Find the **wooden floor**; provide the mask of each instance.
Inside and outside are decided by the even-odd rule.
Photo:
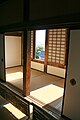
[[[28,117],[18,109],[15,107],[1,96],[0,97],[0,120],[27,120]]]
[[[31,69],[31,73],[30,88],[30,96],[27,97],[32,100],[32,101],[37,103],[41,105],[43,107],[52,109],[53,107],[59,110],[60,111],[61,111],[62,101],[63,94],[64,90],[64,79],[62,78],[47,74],[44,73],[36,70]],[[22,90],[23,90],[23,71],[22,67],[16,67],[12,68],[6,69],[6,78],[7,82],[8,82],[12,84]]]

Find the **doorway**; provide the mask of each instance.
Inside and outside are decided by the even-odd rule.
[[[41,58],[41,52],[39,49],[39,54],[35,54],[35,48],[37,48],[33,46],[37,45],[35,43],[36,40],[33,40],[36,38],[34,33],[38,34],[37,33],[36,31],[31,31],[31,51],[31,71],[30,88],[30,94],[31,95],[27,96],[30,100],[34,101],[39,104],[43,107],[47,109],[53,110],[54,108],[58,110],[59,113],[61,113],[62,107],[63,94],[64,90],[65,72],[66,64],[65,60],[66,56],[65,57],[66,50],[66,46],[65,42],[67,34],[67,30],[65,29],[50,29],[48,30],[49,31],[45,30],[45,35],[44,33],[45,39],[45,45],[44,43],[45,48],[41,51],[45,50],[44,53],[44,57]],[[9,69],[14,72],[9,75],[13,75],[15,77],[11,77],[13,82],[13,83],[11,82],[11,78],[10,80],[11,84],[13,84],[15,87],[20,89],[23,90],[23,61],[21,58],[20,65],[19,63],[17,67],[16,64],[13,69],[13,65],[11,69],[9,66]],[[41,59],[35,59],[34,55],[39,55],[37,56]],[[47,70],[44,73],[44,65],[46,65]],[[46,48],[46,40],[48,40],[48,45],[47,43],[48,48]],[[47,55],[47,61],[45,61],[45,55]],[[6,36],[10,36],[12,34],[10,34]],[[17,77],[14,81],[14,79],[17,75]],[[45,36],[49,35],[48,36],[48,37]],[[43,97],[44,99],[44,100],[42,99]],[[22,58],[23,54],[21,57]],[[40,40],[39,41],[40,43]],[[45,64],[46,63],[48,64]]]
[[[6,82],[11,84],[12,85],[16,87],[16,84],[18,84],[21,88],[23,85],[21,81],[23,81],[23,64],[22,49],[22,32],[10,32],[12,33],[8,32],[10,33],[5,33],[4,39],[5,41],[5,63],[6,77]]]
[[[29,98],[33,101],[37,103],[46,109],[52,111],[53,109],[57,109],[57,110],[61,115],[62,105],[63,98],[64,86],[65,79],[66,65],[66,61],[67,55],[66,57],[67,41],[67,30],[66,28],[64,29],[49,29],[45,30],[45,43],[44,59],[38,59],[40,58],[39,55],[41,54],[38,54],[38,58],[36,60],[35,55],[36,51],[35,50],[36,47],[34,46],[38,43],[36,43],[36,38],[39,43],[42,41],[40,40],[39,39],[43,37],[42,36],[38,39],[37,37],[36,36],[38,31],[38,34],[42,31],[44,32],[44,30],[40,30],[31,31],[31,71],[33,71],[33,75],[35,72],[35,75],[33,79],[31,75],[31,86],[33,87],[30,87],[31,91],[29,96],[27,97]],[[43,46],[42,44],[41,48]],[[41,52],[40,49],[39,52]],[[45,69],[46,67],[46,71]]]

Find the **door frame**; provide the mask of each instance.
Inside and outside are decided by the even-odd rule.
[[[67,50],[66,50],[66,71],[67,71],[67,66],[68,66],[68,53],[69,53],[69,27],[68,27],[68,36],[67,37],[68,42],[67,42]],[[62,112],[61,112],[61,116],[63,116],[63,106],[64,106],[65,89],[66,89],[66,76],[67,76],[67,72],[66,72],[66,75],[65,75],[64,94],[63,93]],[[19,29],[16,30],[16,29],[8,30],[7,32],[12,32],[12,31],[24,31],[25,29],[21,29],[19,30]],[[40,27],[40,29],[50,29],[50,27],[48,26],[47,27],[43,27],[42,28]],[[56,27],[56,26],[52,27],[51,28],[55,29],[55,28],[60,28],[60,26]],[[32,29],[31,27],[30,29],[28,28],[28,30],[26,29],[27,31],[29,30],[31,31]],[[38,28],[33,26],[33,28],[37,29]],[[25,66],[25,63],[22,65]],[[22,94],[25,96],[25,93]],[[6,32],[5,29],[4,30],[5,32],[4,33]],[[66,25],[65,25],[65,28],[66,28]],[[64,27],[61,27],[61,28],[64,28]],[[23,38],[24,39],[24,37]],[[23,45],[23,46],[25,46]],[[52,25],[53,26],[53,25]],[[38,29],[39,29],[39,28]],[[23,43],[24,43],[24,42]],[[24,49],[24,48],[23,48]],[[5,55],[5,54],[4,54]],[[23,61],[24,62],[24,61]],[[26,75],[25,75],[26,76]],[[25,91],[26,92],[26,91]]]
[[[30,46],[29,48],[31,40],[29,43],[29,41],[30,35],[27,33],[31,33],[26,29],[22,30],[18,30],[16,31],[21,31],[22,32],[21,39],[21,45],[22,43],[21,47],[22,51],[21,49],[21,61],[23,56],[23,61],[21,62],[23,65],[23,88],[22,92],[23,90],[23,95],[26,96],[30,94],[30,73],[29,69],[30,67],[29,66],[31,61],[30,61],[28,53],[30,54],[31,53],[30,50]],[[9,33],[14,32],[15,31],[16,33],[15,29],[14,31],[9,31]],[[8,33],[8,31],[3,33],[5,34],[4,35],[6,34],[4,33]],[[5,80],[6,78],[6,73],[5,75]],[[4,56],[5,58],[5,54],[4,52]],[[6,70],[6,69],[7,68],[3,69]],[[5,48],[5,44],[4,47]],[[3,50],[5,51],[5,49]],[[5,64],[5,61],[4,62]]]

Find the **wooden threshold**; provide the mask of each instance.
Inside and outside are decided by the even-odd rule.
[[[27,100],[23,98],[25,97],[22,96],[17,92],[8,86],[5,82],[1,82],[1,79],[0,81],[0,95],[13,105],[20,110],[25,114],[29,117],[27,118],[30,118],[30,106],[28,105],[32,104]]]

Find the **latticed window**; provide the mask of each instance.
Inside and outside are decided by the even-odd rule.
[[[48,29],[47,36],[49,37],[45,37],[48,39],[48,44],[47,48],[48,52],[47,57],[47,65],[52,65],[53,66],[60,67],[64,68],[65,67],[65,63],[66,49],[66,43],[67,29]],[[35,41],[36,43],[35,38],[35,32],[33,31],[31,31],[31,59],[35,59],[35,43],[36,45]],[[45,62],[45,57],[44,60]]]
[[[34,35],[33,31],[31,31],[31,59],[33,59],[33,43]]]
[[[65,65],[65,61],[66,47],[66,29],[49,29],[48,32],[48,64],[60,67],[64,67]]]

